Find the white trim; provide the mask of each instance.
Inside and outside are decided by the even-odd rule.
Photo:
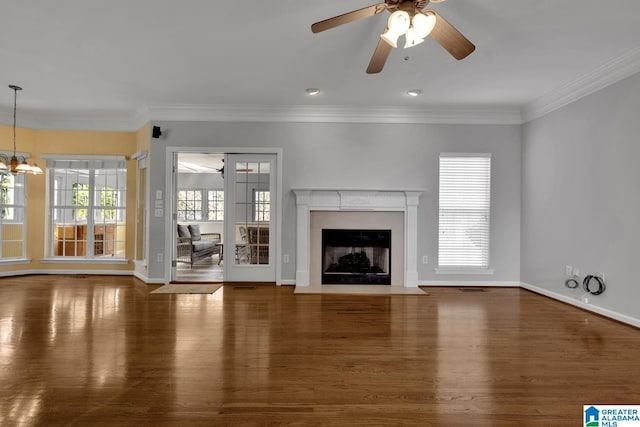
[[[397,123],[432,124],[522,124],[522,116],[519,108],[487,106],[475,108],[466,106],[454,107],[436,106],[426,109],[419,109],[399,107],[351,107],[326,105],[322,106],[303,105],[293,106],[226,105],[212,105],[172,104],[149,106],[151,119],[158,121],[195,121],[218,122],[303,122],[326,123]]]
[[[442,152],[439,156],[440,158],[444,157],[449,158],[449,157],[460,158],[474,157],[481,158],[487,158],[491,159],[492,157],[492,153],[474,153],[454,152]]]
[[[165,198],[165,230],[174,230],[172,217],[174,200],[173,195],[174,191],[172,181],[172,159],[174,153],[191,153],[224,154],[228,153],[241,154],[272,154],[276,156],[276,199],[275,203],[276,211],[275,233],[276,245],[276,260],[282,260],[282,246],[283,188],[283,148],[271,147],[229,147],[191,146],[187,147],[177,146],[166,146],[165,151],[165,186],[164,190]],[[165,260],[164,277],[171,278],[171,263],[175,241],[175,233],[165,233],[164,260]],[[277,261],[275,265],[275,281],[277,286],[282,283],[282,261]]]
[[[277,285],[291,285],[295,286],[296,284],[296,283],[295,279],[291,279],[289,280],[281,280],[281,282]]]
[[[133,276],[146,283],[147,284],[164,284],[168,283],[164,278],[158,279],[159,278],[154,279],[150,279],[145,275],[139,272],[133,270],[132,274]]]
[[[126,157],[121,155],[90,155],[58,154],[40,154],[39,157],[48,161],[50,160],[69,161],[90,161],[94,160],[103,161],[126,161]]]
[[[131,154],[131,159],[134,160],[138,160],[138,161],[146,159],[148,156],[148,151],[144,150],[140,150],[142,151],[138,151],[132,155]]]
[[[572,80],[522,107],[522,123],[526,123],[574,102],[582,98],[639,72],[640,68],[640,46],[610,60],[599,67]]]
[[[640,328],[640,319],[629,316],[582,301],[553,291],[536,286],[521,281],[520,285],[522,288],[533,292],[580,308],[630,325],[635,327]]]
[[[436,281],[429,280],[427,281],[419,281],[417,286],[444,287],[520,287],[520,283],[511,281]]]
[[[66,257],[57,257],[53,258],[43,258],[39,260],[40,263],[47,264],[96,264],[100,265],[111,264],[120,265],[129,263],[129,259],[123,258],[112,258],[108,259],[98,258],[67,257]]]
[[[0,265],[21,265],[33,263],[31,259],[23,258],[16,258],[12,259],[8,258],[10,259],[0,259]]]
[[[493,275],[496,271],[493,269],[478,269],[450,268],[442,267],[434,268],[435,274],[440,275]]]

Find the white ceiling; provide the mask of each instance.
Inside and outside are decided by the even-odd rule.
[[[321,112],[327,121],[346,112],[355,117],[359,111],[386,114],[395,119],[466,112],[475,115],[480,111],[496,113],[505,121],[522,121],[521,112],[535,114],[588,87],[595,88],[640,70],[640,0],[533,0],[452,0],[430,5],[478,46],[474,53],[459,63],[431,39],[415,48],[393,50],[382,73],[369,76],[364,72],[389,14],[385,13],[317,34],[310,32],[311,23],[375,3],[365,0],[256,0],[234,1],[202,0],[25,0],[7,2],[0,13],[0,121],[10,124],[13,93],[6,85],[17,84],[24,88],[18,99],[18,121],[36,127],[132,128],[150,119],[197,119],[270,116],[275,112],[292,116]],[[322,91],[316,98],[305,95],[304,88],[319,87]],[[404,92],[417,87],[424,95],[410,99]]]

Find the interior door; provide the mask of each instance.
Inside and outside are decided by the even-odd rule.
[[[224,267],[225,281],[275,282],[275,242],[276,210],[273,204],[276,199],[276,155],[268,154],[227,154],[225,158],[225,222],[224,245]]]

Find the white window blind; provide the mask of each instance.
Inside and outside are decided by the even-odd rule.
[[[439,267],[450,268],[489,268],[490,187],[491,165],[491,158],[489,154],[441,154],[440,159],[439,209],[439,246],[438,259]]]

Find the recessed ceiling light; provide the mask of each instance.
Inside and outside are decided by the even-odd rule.
[[[409,90],[406,92],[408,96],[415,97],[419,96],[422,92],[420,89],[411,89],[413,90]]]
[[[306,90],[305,88],[305,93],[311,96],[314,96],[320,93],[320,90],[317,88],[307,88]]]

